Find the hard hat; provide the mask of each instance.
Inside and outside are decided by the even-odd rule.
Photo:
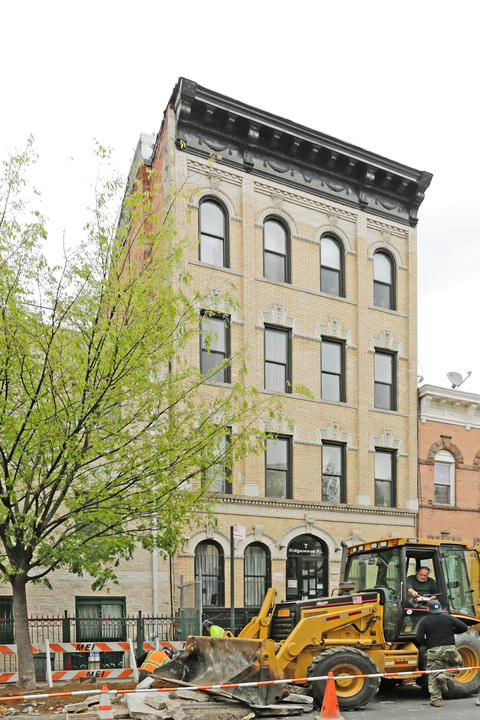
[[[213,625],[212,621],[211,621],[208,619],[206,619],[203,623],[203,628],[205,628],[209,627]]]
[[[442,608],[438,600],[431,600],[427,605],[428,609],[431,614],[437,614],[442,613]]]
[[[163,651],[171,658],[173,654],[173,648],[172,648],[169,646],[163,646]]]

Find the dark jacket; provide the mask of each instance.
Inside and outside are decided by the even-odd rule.
[[[417,627],[415,639],[418,645],[425,644],[427,649],[447,645],[455,645],[455,634],[460,634],[468,631],[468,626],[458,619],[445,612],[440,613],[429,614],[422,618]]]

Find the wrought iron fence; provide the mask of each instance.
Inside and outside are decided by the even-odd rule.
[[[66,611],[63,617],[38,617],[29,619],[30,636],[33,647],[45,643],[92,643],[99,642],[103,643],[132,640],[134,644],[135,654],[138,658],[144,651],[144,642],[154,646],[158,643],[185,641],[189,634],[200,634],[200,613],[193,608],[187,615],[183,610],[175,617],[164,615],[153,617],[145,616],[140,610],[137,615],[120,618],[87,618],[69,617]],[[76,653],[57,653],[51,656],[52,670],[109,669],[131,667],[129,653],[121,651],[99,652],[84,651]],[[0,618],[0,644],[16,644],[13,618]],[[16,672],[16,654],[0,654],[0,673]],[[42,681],[46,676],[46,653],[35,653],[34,657],[37,680]]]

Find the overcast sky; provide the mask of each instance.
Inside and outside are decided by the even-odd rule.
[[[434,175],[419,213],[418,236],[419,264],[419,372],[425,382],[449,387],[446,372],[473,373],[461,390],[480,394],[480,334],[477,314],[480,273],[480,221],[475,222],[479,193],[479,3],[468,0],[447,3],[442,0],[322,0],[289,2],[204,0],[195,2],[83,0],[79,3],[51,0],[3,0],[0,24],[0,58],[1,62],[0,157],[22,147],[32,132],[40,158],[35,181],[42,193],[44,210],[51,219],[50,234],[53,247],[61,247],[63,230],[72,246],[85,220],[84,208],[92,203],[96,166],[92,158],[93,138],[113,148],[116,167],[127,175],[139,133],[158,131],[166,104],[179,75],[213,90]]]

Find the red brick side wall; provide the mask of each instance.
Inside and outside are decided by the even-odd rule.
[[[419,508],[417,532],[418,537],[462,540],[472,544],[480,541],[480,429],[474,428],[467,430],[464,426],[432,421],[419,424]],[[440,450],[448,450],[455,458],[455,503],[453,507],[434,504],[434,456]]]

